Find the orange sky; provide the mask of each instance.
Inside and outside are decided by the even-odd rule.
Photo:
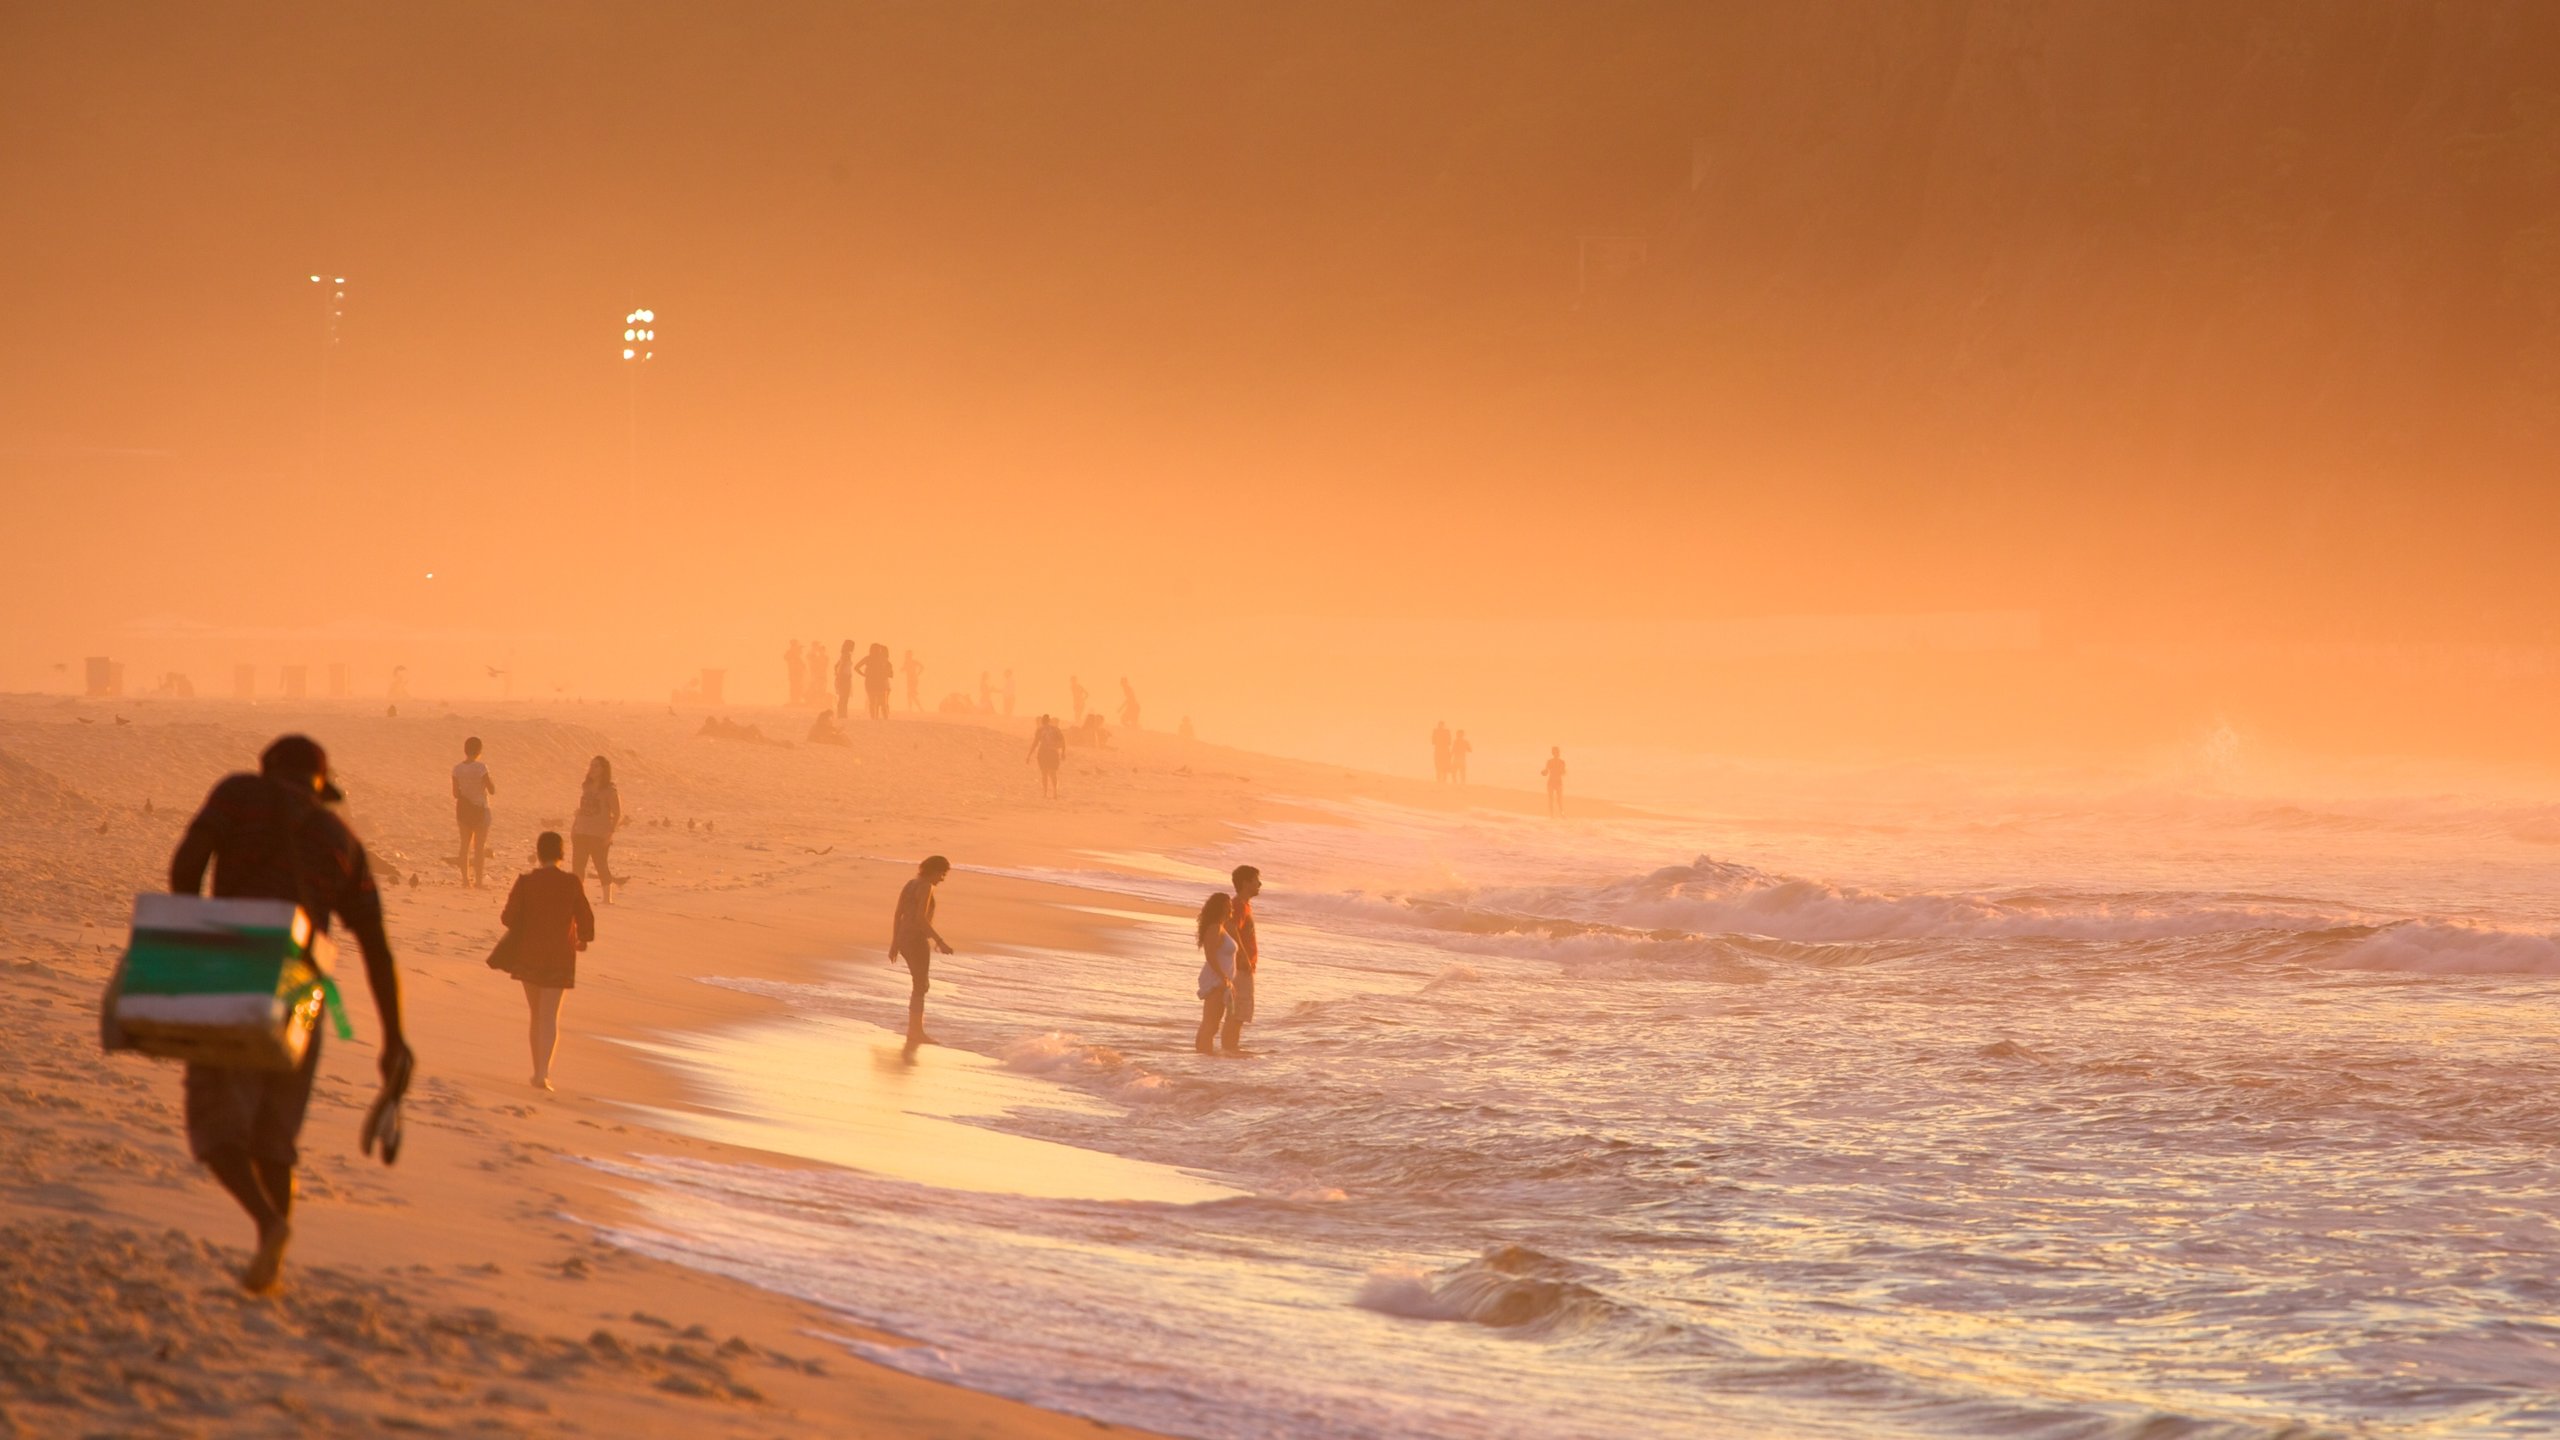
[[[0,272],[16,278],[0,335],[0,471],[26,536],[0,580],[0,686],[42,688],[92,652],[221,690],[233,662],[411,664],[423,689],[483,699],[481,665],[514,656],[525,693],[659,695],[698,665],[732,666],[740,698],[772,701],[789,637],[880,639],[927,654],[934,692],[1010,663],[1049,687],[1136,675],[1155,718],[1245,740],[1423,728],[1449,710],[1509,739],[1744,748],[2148,744],[2228,712],[2302,745],[2527,753],[2553,719],[2552,455],[2560,377],[2560,13],[2530,4],[2195,6],[795,4],[364,7],[16,6],[0,20]],[[2025,616],[2030,639],[1951,656],[1925,620],[1806,642],[1800,617]],[[642,377],[636,466],[618,326],[636,305],[659,311],[663,353]],[[351,280],[321,445],[319,270]],[[1578,274],[1584,236],[1641,242],[1639,259]]]

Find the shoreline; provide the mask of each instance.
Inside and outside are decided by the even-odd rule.
[[[638,1209],[629,1187],[581,1160],[644,1154],[777,1165],[820,1162],[695,1137],[643,1119],[645,1107],[702,1109],[708,1098],[633,1041],[710,1032],[792,1013],[789,1004],[707,979],[808,984],[883,947],[888,902],[910,863],[877,856],[939,849],[973,867],[1052,864],[1081,853],[1209,843],[1302,797],[1453,800],[1440,788],[1140,733],[1111,751],[1071,753],[1062,801],[1042,803],[1013,731],[940,719],[855,727],[849,754],[693,740],[681,718],[594,706],[510,707],[506,715],[385,717],[216,702],[111,706],[0,696],[0,776],[20,802],[0,831],[7,947],[32,1021],[0,1057],[20,1077],[0,1103],[42,1119],[5,1154],[28,1183],[0,1186],[0,1224],[73,1237],[65,1249],[122,1249],[127,1269],[164,1287],[197,1335],[246,1324],[262,1312],[205,1277],[244,1248],[246,1223],[187,1158],[175,1122],[176,1067],[98,1054],[87,1026],[133,891],[152,887],[196,795],[282,730],[306,728],[329,745],[377,862],[420,1070],[403,1162],[388,1172],[355,1154],[352,1117],[371,1096],[371,1006],[350,996],[358,1039],[328,1045],[309,1123],[286,1314],[310,1304],[512,1336],[487,1364],[536,1429],[559,1430],[562,1405],[622,1433],[839,1434],[848,1409],[873,1418],[867,1433],[1049,1436],[1123,1428],[966,1389],[861,1358],[813,1330],[892,1347],[902,1343],[822,1306],[622,1250],[596,1234]],[[558,770],[589,744],[615,755],[634,816],[616,849],[638,881],[608,908],[564,1015],[559,1094],[542,1096],[523,1083],[521,1001],[481,965],[503,890],[469,891],[408,857],[437,853],[442,754],[466,727],[488,737],[494,772],[524,793],[538,755]],[[961,951],[943,974],[965,978],[972,942],[1111,950],[1118,925],[1038,881],[964,872],[946,892],[944,928]],[[0,1408],[33,1433],[172,1423],[133,1386],[122,1409],[65,1381],[52,1405],[0,1386]],[[296,1427],[434,1423],[436,1397],[382,1399],[325,1382]],[[0,1264],[0,1289],[23,1309],[118,1317],[55,1265]],[[23,1374],[71,1376],[131,1359],[0,1329],[0,1356]],[[544,807],[520,802],[493,840],[493,869],[518,847]],[[205,1361],[174,1388],[220,1408],[226,1367]],[[332,1329],[301,1332],[308,1376],[334,1377]],[[1530,812],[1542,797],[1477,787],[1464,801]],[[675,830],[676,812],[717,805],[701,830]],[[131,713],[130,725],[78,724],[81,711]]]

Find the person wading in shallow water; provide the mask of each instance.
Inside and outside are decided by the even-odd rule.
[[[911,990],[905,1052],[911,1059],[922,1045],[936,1042],[923,1029],[925,998],[929,988],[931,956],[936,949],[945,956],[954,952],[934,927],[936,900],[934,890],[949,874],[950,861],[936,854],[921,862],[917,875],[902,888],[893,917],[893,934],[889,953],[893,962],[904,962],[911,974]]]
[[[1196,940],[1204,955],[1204,964],[1197,980],[1197,994],[1202,1003],[1202,1016],[1195,1038],[1195,1049],[1203,1055],[1215,1055],[1213,1044],[1232,1001],[1238,969],[1236,939],[1228,927],[1232,901],[1226,892],[1217,892],[1208,897],[1197,917]]]
[[[341,918],[356,938],[383,1033],[378,1068],[387,1086],[403,1084],[414,1060],[404,1038],[400,988],[368,854],[330,804],[342,799],[321,746],[303,735],[286,735],[265,749],[258,774],[233,774],[217,784],[185,832],[170,862],[169,881],[173,893],[199,895],[210,864],[214,897],[294,900],[320,933]],[[253,1220],[258,1248],[239,1280],[253,1294],[277,1289],[288,1244],[298,1142],[323,1044],[316,1026],[303,1063],[286,1072],[189,1063],[184,1076],[184,1118],[190,1150]]]
[[[1236,944],[1235,972],[1221,1032],[1222,1047],[1231,1055],[1243,1053],[1241,1037],[1243,1026],[1254,1019],[1256,973],[1258,966],[1258,940],[1251,903],[1262,887],[1259,869],[1249,865],[1237,866],[1231,874],[1235,897],[1227,916],[1227,927]]]

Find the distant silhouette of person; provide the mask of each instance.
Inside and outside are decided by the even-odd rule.
[[[1124,676],[1120,682],[1124,697],[1119,713],[1121,726],[1133,731],[1140,729],[1141,710],[1136,692],[1128,679]]]
[[[1227,919],[1227,927],[1237,944],[1235,976],[1221,1028],[1222,1047],[1230,1054],[1242,1054],[1241,1036],[1243,1027],[1254,1019],[1256,982],[1258,966],[1258,939],[1251,903],[1262,887],[1259,868],[1241,864],[1230,873],[1235,895]]]
[[[921,862],[917,875],[903,886],[893,916],[893,934],[889,952],[893,962],[904,962],[911,974],[911,991],[905,1051],[911,1058],[923,1044],[936,1043],[922,1028],[926,994],[929,988],[931,956],[936,949],[945,956],[954,952],[933,925],[937,906],[934,890],[949,875],[950,861],[936,854]]]
[[[1444,721],[1438,721],[1431,734],[1434,757],[1434,772],[1435,782],[1446,783],[1451,777],[1452,758],[1451,754],[1452,734]]]
[[[842,719],[848,715],[855,665],[853,657],[854,642],[848,639],[843,642],[834,667],[837,718]]]
[[[923,708],[919,683],[924,669],[911,648],[905,651],[902,664],[906,680],[907,708],[912,712],[920,712]]]
[[[1454,783],[1464,785],[1468,779],[1468,760],[1473,748],[1464,730],[1460,728],[1451,739],[1449,752],[1451,768],[1451,777]]]
[[[517,878],[500,916],[506,932],[487,962],[521,981],[528,1004],[532,1087],[551,1092],[551,1068],[557,1044],[560,1007],[566,990],[575,986],[577,954],[596,938],[595,918],[578,877],[560,868],[564,845],[558,832],[545,830],[536,838],[537,867]]]
[[[1560,817],[1564,814],[1564,781],[1567,767],[1561,756],[1560,747],[1551,747],[1551,753],[1541,772],[1545,778],[1548,804],[1548,812],[1551,816]]]
[[[832,710],[820,709],[816,713],[811,726],[805,737],[806,743],[844,746],[850,744],[848,736]]]
[[[1012,718],[1015,712],[1016,698],[1016,684],[1013,670],[1008,668],[1003,671],[1002,700],[1002,715],[1006,718]]]
[[[1195,1038],[1195,1050],[1204,1055],[1216,1055],[1213,1043],[1230,1008],[1238,973],[1238,941],[1229,928],[1231,897],[1225,892],[1213,892],[1203,904],[1196,922],[1196,942],[1204,955],[1204,963],[1197,980],[1197,993],[1202,1005],[1202,1016]]]
[[[1050,715],[1044,713],[1039,717],[1026,758],[1038,762],[1043,797],[1053,799],[1058,797],[1058,774],[1067,743],[1065,733]]]
[[[330,805],[341,798],[322,747],[305,736],[287,734],[266,747],[256,774],[236,773],[218,782],[188,826],[169,863],[169,890],[178,895],[200,894],[209,868],[216,898],[291,900],[303,906],[315,931],[326,933],[339,920],[358,944],[382,1031],[378,1068],[388,1094],[405,1083],[413,1062],[403,1032],[400,979],[385,931],[380,896],[365,848]],[[190,1061],[184,1068],[183,1122],[189,1150],[251,1218],[257,1229],[257,1249],[238,1280],[254,1294],[277,1288],[290,1238],[297,1148],[323,1046],[317,1026],[300,1065],[280,1071]]]
[[[794,707],[802,705],[806,699],[806,670],[802,657],[802,645],[796,638],[790,644],[785,654],[788,704]]]
[[[875,642],[860,662],[852,668],[863,677],[868,717],[874,720],[886,720],[889,715],[893,669],[886,644]],[[907,676],[910,695],[910,708],[914,708],[914,693],[918,669],[910,653]]]
[[[1072,722],[1079,725],[1083,724],[1088,712],[1089,691],[1081,683],[1080,678],[1071,675],[1070,680]]]
[[[610,869],[609,856],[614,837],[622,822],[622,810],[609,759],[601,754],[593,757],[583,782],[581,797],[571,825],[572,872],[583,885],[591,858],[594,863],[603,900],[610,905],[614,888],[618,882]]]
[[[452,768],[452,787],[461,846],[456,862],[466,886],[482,888],[487,846],[492,819],[491,800],[497,791],[487,765],[480,760],[482,741],[474,735],[463,742],[464,760]]]

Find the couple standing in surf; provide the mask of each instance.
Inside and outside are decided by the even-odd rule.
[[[1258,943],[1251,903],[1262,887],[1258,868],[1243,864],[1232,871],[1233,893],[1217,892],[1207,898],[1196,920],[1196,941],[1205,955],[1197,986],[1203,1014],[1195,1039],[1195,1050],[1204,1055],[1220,1053],[1211,1045],[1214,1036],[1227,1056],[1241,1055],[1241,1028],[1254,1018],[1255,973],[1258,965]]]
[[[1213,1037],[1229,1056],[1242,1054],[1241,1029],[1254,1018],[1254,983],[1259,951],[1251,902],[1261,889],[1260,871],[1254,866],[1240,865],[1231,874],[1234,891],[1211,894],[1199,913],[1195,937],[1206,958],[1197,983],[1202,1015],[1194,1046],[1202,1054],[1214,1054]],[[890,961],[907,967],[911,978],[905,1053],[911,1059],[924,1044],[937,1043],[924,1030],[923,1018],[933,955],[954,953],[935,927],[936,889],[948,876],[952,865],[945,856],[928,856],[901,890],[893,915]]]

